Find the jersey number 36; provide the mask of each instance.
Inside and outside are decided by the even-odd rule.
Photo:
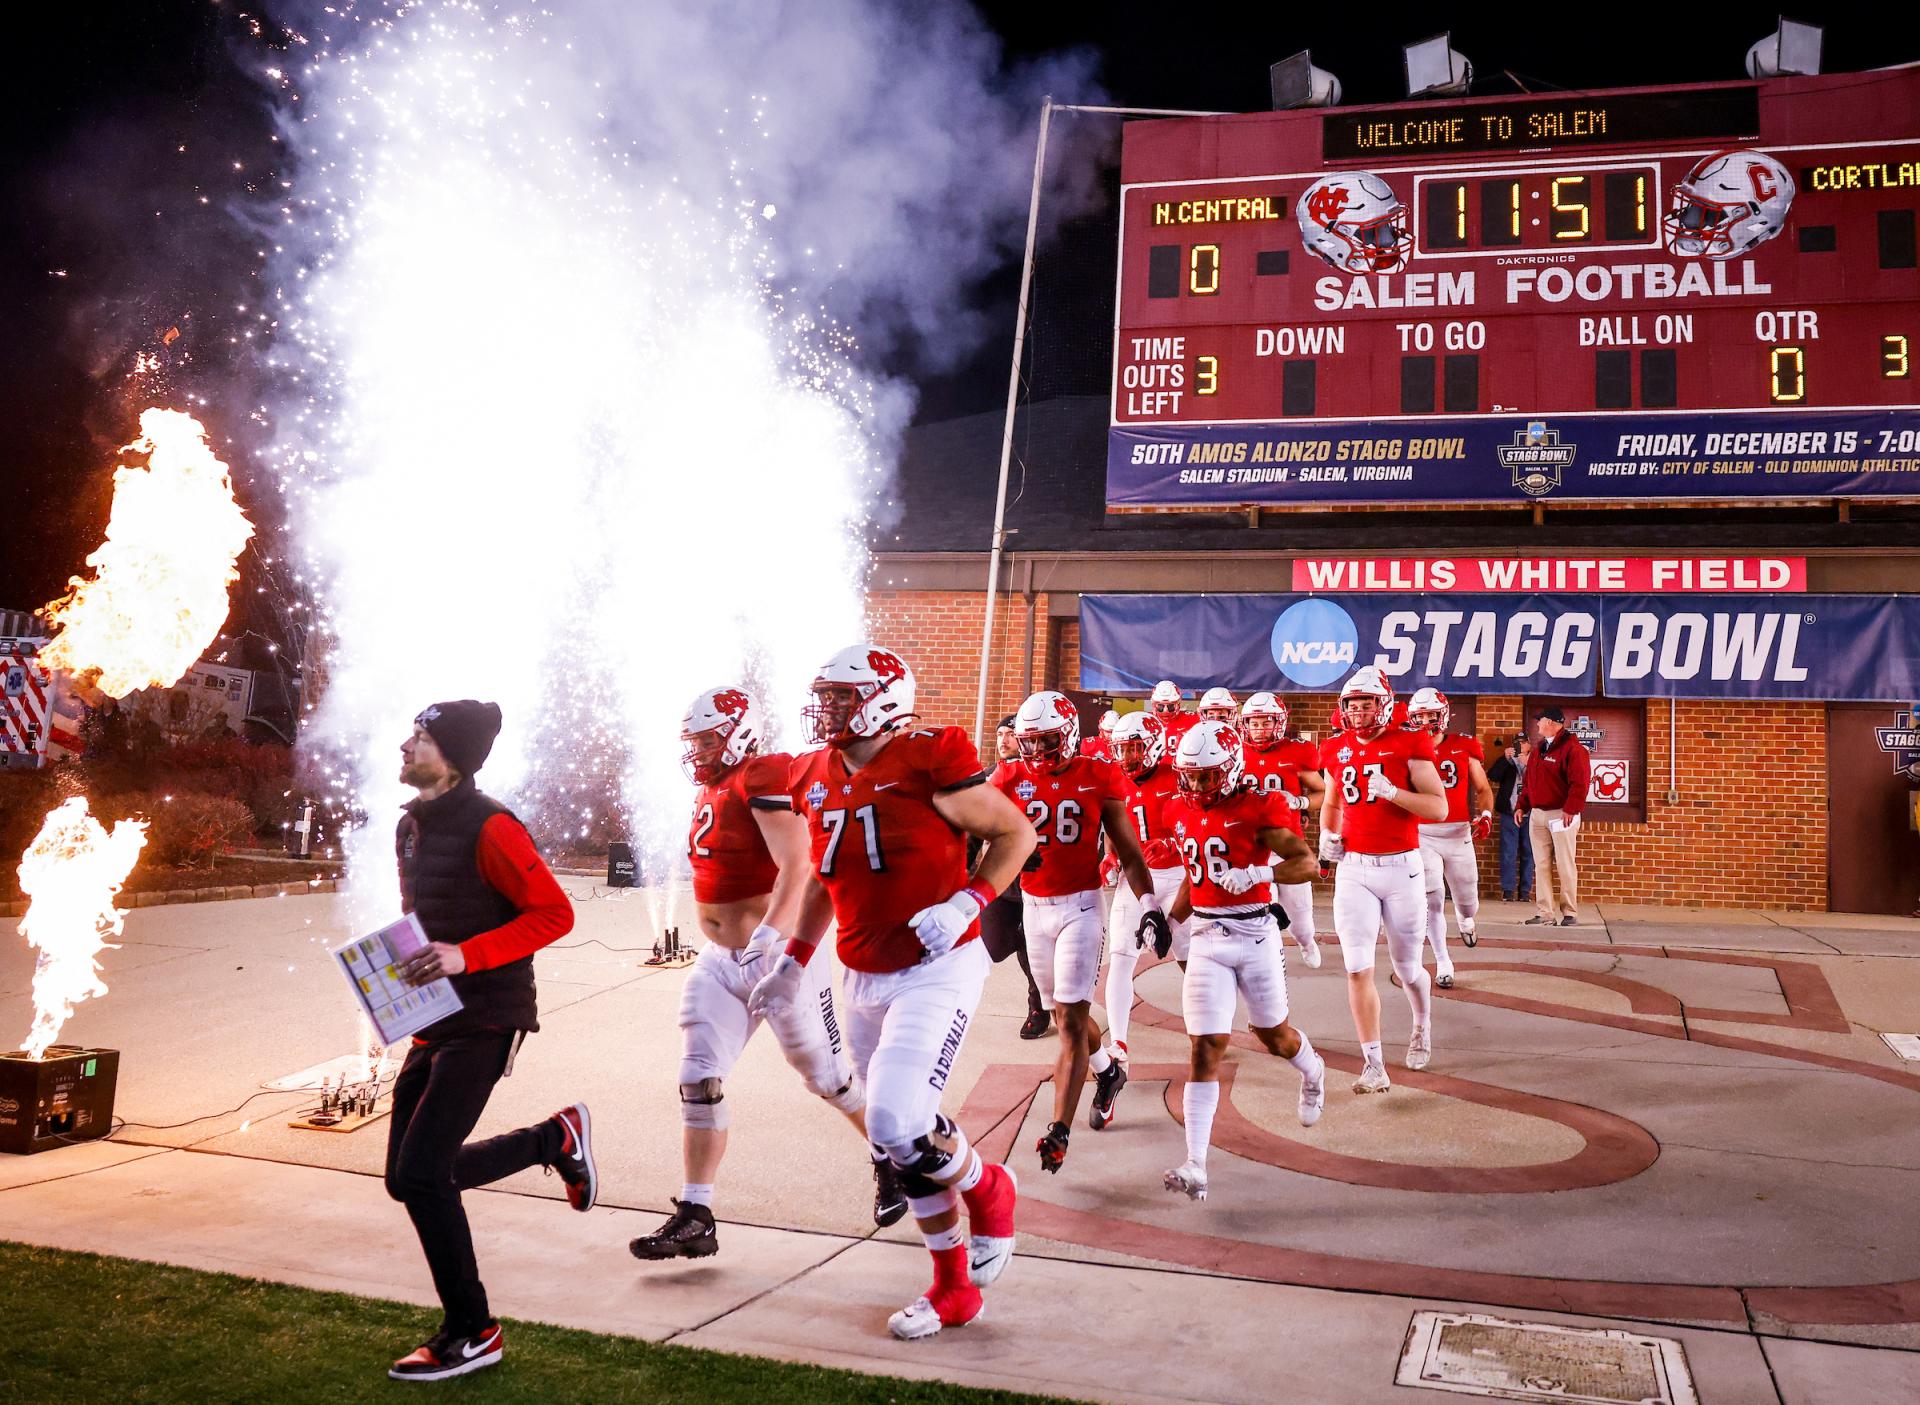
[[[1203,846],[1192,837],[1182,838],[1181,849],[1191,882],[1196,885],[1209,881],[1218,884],[1230,870],[1225,839],[1219,836],[1208,836]]]

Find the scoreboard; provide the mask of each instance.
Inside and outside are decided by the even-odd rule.
[[[1114,509],[1404,503],[1819,501],[1846,497],[1920,498],[1920,266],[1920,68],[1739,83],[1309,110],[1131,124],[1124,134],[1108,493]]]

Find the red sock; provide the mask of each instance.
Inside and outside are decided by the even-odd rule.
[[[934,1266],[933,1290],[937,1291],[971,1287],[967,1245],[961,1244],[948,1249],[930,1250]]]

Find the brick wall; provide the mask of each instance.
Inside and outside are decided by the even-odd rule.
[[[1823,911],[1826,901],[1826,731],[1822,704],[1690,700],[1679,703],[1677,801],[1668,802],[1668,703],[1653,700],[1646,705],[1647,821],[1641,824],[1587,822],[1582,828],[1579,849],[1583,900],[1710,907],[1761,907]],[[868,599],[872,637],[900,650],[917,673],[922,715],[936,723],[972,726],[983,603],[981,595],[945,592],[877,591]],[[990,721],[1014,709],[1025,692],[1028,614],[1024,598],[1002,597],[987,707]],[[1034,686],[1079,687],[1079,629],[1077,619],[1048,620],[1044,594],[1034,614]],[[1511,735],[1521,723],[1522,698],[1484,695],[1477,700],[1476,731],[1483,741]],[[1295,726],[1324,736],[1333,697],[1319,694],[1287,696]],[[1483,895],[1499,895],[1497,840],[1479,845]]]

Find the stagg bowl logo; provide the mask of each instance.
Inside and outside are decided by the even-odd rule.
[[[805,799],[809,808],[816,811],[821,809],[827,796],[827,788],[823,783],[816,781],[805,794]]]
[[[1581,714],[1569,727],[1576,739],[1590,751],[1595,749],[1603,737],[1603,729],[1588,716]]]
[[[1524,430],[1515,432],[1514,444],[1499,446],[1496,451],[1501,462],[1511,473],[1514,486],[1530,497],[1544,496],[1562,485],[1565,473],[1572,467],[1577,450],[1577,444],[1561,444],[1557,430],[1550,429],[1544,421],[1529,421]]]
[[[1031,801],[1036,793],[1036,787],[1030,779],[1023,779],[1015,787],[1016,793],[1022,802]]]
[[[1321,688],[1343,677],[1351,669],[1357,656],[1358,630],[1348,611],[1332,601],[1316,596],[1295,602],[1280,614],[1271,630],[1270,647],[1273,660],[1283,675],[1302,688]]]
[[[1881,750],[1892,755],[1896,773],[1916,783],[1920,783],[1920,724],[1920,704],[1895,713],[1895,726],[1876,728],[1877,741]]]

